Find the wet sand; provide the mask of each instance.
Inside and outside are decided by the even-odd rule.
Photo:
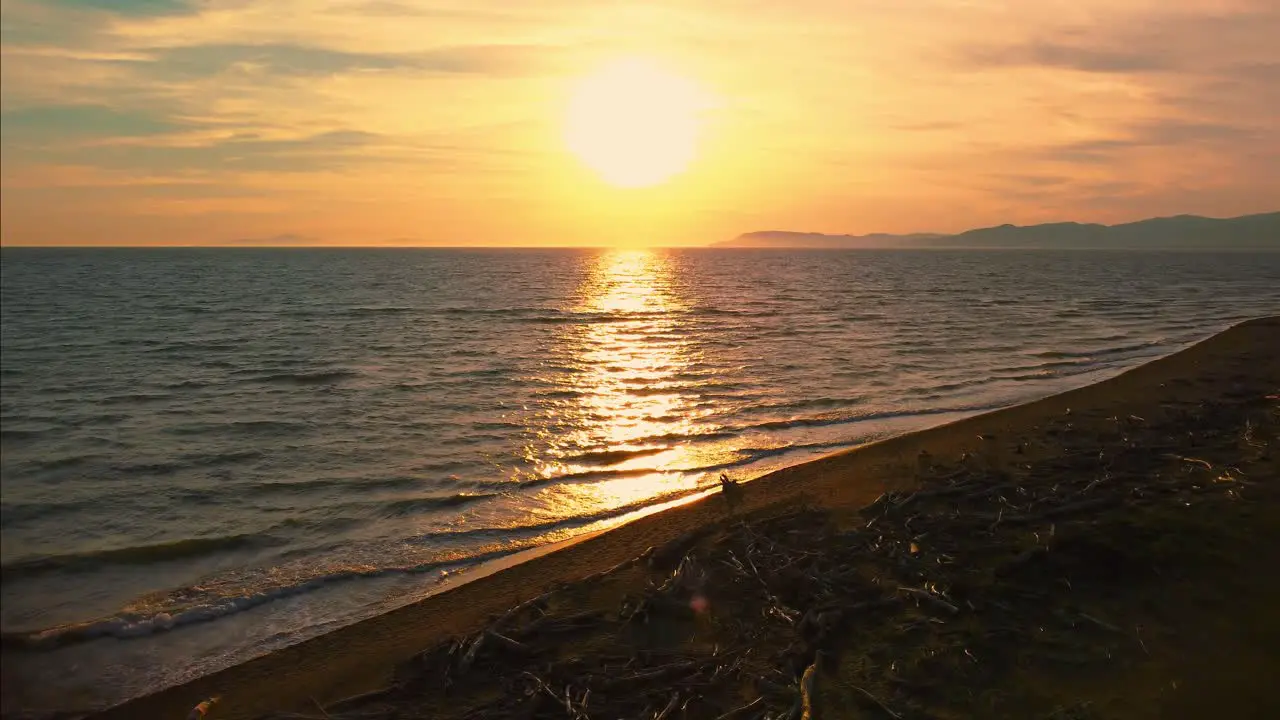
[[[1280,520],[1280,317],[1247,322],[1183,351],[1079,390],[877,443],[780,471],[737,488],[732,505],[720,494],[645,518],[389,613],[101,713],[100,718],[179,718],[208,694],[224,697],[212,719],[257,717],[285,711],[324,717],[567,717],[565,703],[604,716],[670,709],[665,717],[762,716],[813,704],[818,717],[1147,717],[1254,716],[1280,707],[1267,684],[1280,675]],[[392,686],[395,690],[357,702],[338,703],[342,698]],[[537,597],[519,613],[503,613]]]

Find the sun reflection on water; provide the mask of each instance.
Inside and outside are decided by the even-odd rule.
[[[683,398],[676,390],[674,378],[686,365],[687,342],[680,332],[673,314],[683,308],[671,289],[667,259],[650,251],[629,251],[603,256],[585,286],[579,312],[613,314],[611,321],[587,323],[580,336],[580,360],[584,371],[576,389],[583,393],[583,411],[595,422],[583,428],[576,445],[603,444],[619,446],[688,429]]]
[[[528,455],[540,478],[580,478],[550,487],[541,499],[548,511],[557,516],[589,514],[698,488],[704,473],[681,471],[698,465],[683,440],[698,433],[697,420],[704,412],[695,408],[687,371],[700,355],[683,318],[688,307],[679,294],[675,268],[667,255],[652,250],[613,251],[599,255],[582,283],[573,311],[583,321],[565,327],[558,341],[558,352],[571,371],[561,376],[570,399],[556,410],[558,416]]]

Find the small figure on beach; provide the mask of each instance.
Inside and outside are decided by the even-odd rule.
[[[742,498],[742,489],[737,481],[733,480],[725,473],[721,473],[719,479],[723,495],[729,508],[731,514],[735,511]]]
[[[220,701],[221,697],[215,695],[197,704],[189,713],[186,720],[203,720],[212,707]]]

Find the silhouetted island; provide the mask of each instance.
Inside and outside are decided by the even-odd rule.
[[[1086,224],[1069,222],[1022,226],[1008,224],[971,230],[957,234],[920,233],[899,235],[879,233],[859,236],[785,231],[762,231],[746,233],[728,241],[716,243],[712,247],[752,248],[1011,248],[1136,249],[1280,249],[1280,211],[1225,219],[1219,219],[1188,215],[1150,219],[1118,225]]]

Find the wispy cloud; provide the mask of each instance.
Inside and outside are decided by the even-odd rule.
[[[505,77],[539,75],[557,69],[556,48],[536,45],[479,45],[435,48],[420,52],[398,53],[355,52],[311,46],[284,44],[243,45],[237,44],[213,44],[168,48],[141,52],[137,68],[147,72],[168,77],[206,77],[236,70],[261,77],[276,76],[318,76],[377,71],[397,71],[448,74],[469,74]]]
[[[166,134],[180,130],[180,125],[144,113],[121,111],[99,105],[52,105],[23,108],[0,113],[0,131],[6,139],[52,139],[94,137],[140,137]]]
[[[1111,48],[1092,47],[1042,40],[1018,45],[969,49],[961,57],[968,64],[975,67],[1041,67],[1060,68],[1099,73],[1126,73],[1156,71],[1171,71],[1177,69],[1177,58],[1166,52],[1150,52]]]
[[[1118,130],[1114,136],[1066,143],[1037,149],[1039,157],[1062,161],[1097,163],[1119,162],[1119,151],[1135,149],[1167,148],[1187,154],[1200,147],[1213,146],[1227,150],[1264,139],[1263,129],[1224,123],[1192,122],[1175,119],[1136,122]]]
[[[143,167],[155,172],[167,173],[200,171],[205,173],[262,172],[284,173],[342,169],[399,159],[407,150],[388,138],[357,130],[339,130],[312,135],[289,138],[262,137],[252,133],[236,133],[223,137],[168,144],[146,143],[126,143],[104,144],[76,150],[73,155],[105,168],[124,169]]]
[[[351,52],[296,45],[275,44],[261,45],[221,45],[214,44],[170,48],[143,52],[144,62],[140,63],[144,71],[169,77],[208,77],[238,68],[246,72],[266,75],[314,76],[373,70],[385,70],[416,67],[417,62],[413,57],[392,54]]]
[[[131,16],[146,16],[180,14],[197,12],[202,4],[199,0],[49,0],[50,4],[67,8],[102,11],[107,13]]]

